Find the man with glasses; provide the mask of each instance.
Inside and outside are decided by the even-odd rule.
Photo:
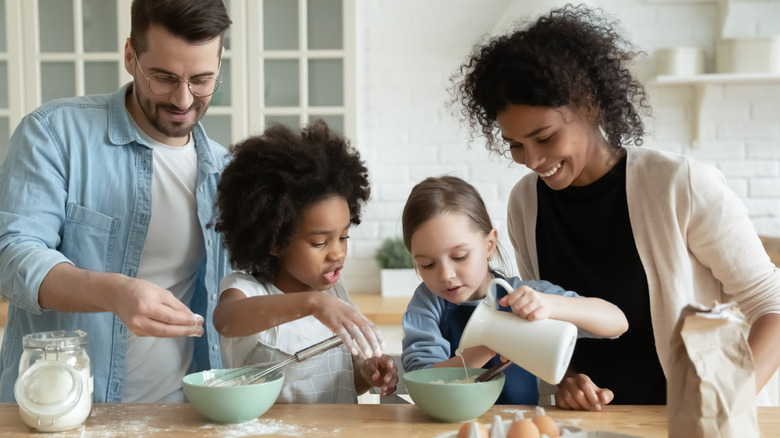
[[[218,296],[218,281],[231,270],[220,236],[207,226],[213,219],[217,184],[227,159],[227,149],[210,140],[199,123],[219,85],[224,33],[232,23],[221,0],[133,0],[131,12],[131,34],[125,46],[123,64],[134,80],[113,94],[64,99],[46,103],[23,119],[13,134],[8,155],[0,168],[0,291],[10,302],[8,323],[0,355],[0,402],[12,401],[24,334],[56,330],[84,330],[87,334],[94,381],[94,402],[182,402],[181,379],[188,372],[221,367],[219,338],[210,319]]]

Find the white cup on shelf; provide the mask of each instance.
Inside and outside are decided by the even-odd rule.
[[[696,47],[673,47],[658,49],[655,53],[655,60],[656,74],[659,76],[692,76],[704,73],[704,52],[702,48]]]

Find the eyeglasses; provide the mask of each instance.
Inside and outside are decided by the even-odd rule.
[[[134,50],[134,57],[141,73],[147,79],[150,91],[156,95],[168,95],[174,92],[179,86],[181,82],[186,82],[189,90],[195,97],[208,97],[215,93],[222,82],[222,79],[211,77],[198,77],[185,80],[176,75],[170,74],[159,73],[148,76],[144,73],[136,54]]]

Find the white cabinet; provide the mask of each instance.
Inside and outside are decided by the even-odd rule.
[[[294,127],[322,118],[333,128],[353,139],[355,134],[355,0],[249,0],[247,16],[252,25],[247,27],[248,92],[254,98],[249,101],[249,113],[263,116],[250,119],[250,131],[256,131],[272,121]]]
[[[5,155],[9,137],[11,132],[23,115],[22,94],[22,84],[23,72],[21,55],[22,51],[21,27],[19,21],[21,5],[19,1],[7,0],[0,0],[0,161]],[[9,35],[17,35],[13,38],[9,38]]]
[[[351,137],[355,136],[355,0],[223,0],[233,23],[225,39],[226,48],[221,71],[224,81],[213,97],[210,108],[203,122],[210,137],[227,146],[261,130],[271,121],[296,126],[322,117],[335,129]],[[125,42],[130,32],[130,0],[0,0],[0,159],[5,155],[9,136],[22,117],[46,101],[62,97],[111,92],[132,79],[124,69],[122,56]]]

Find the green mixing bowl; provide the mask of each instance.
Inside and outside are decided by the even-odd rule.
[[[464,368],[458,367],[445,367],[423,369],[412,371],[403,374],[403,379],[409,394],[416,406],[429,415],[444,422],[460,422],[474,419],[485,413],[496,402],[505,382],[505,377],[503,373],[489,381],[477,383],[452,383],[466,378]],[[479,375],[486,371],[485,369],[468,368],[468,377]]]
[[[241,386],[219,386],[207,387],[202,385],[205,380],[232,370],[208,370],[187,375],[182,379],[184,393],[192,406],[203,415],[213,421],[223,423],[240,423],[255,419],[263,414],[273,405],[280,393],[284,380],[283,374],[276,373],[267,377],[265,382]]]

